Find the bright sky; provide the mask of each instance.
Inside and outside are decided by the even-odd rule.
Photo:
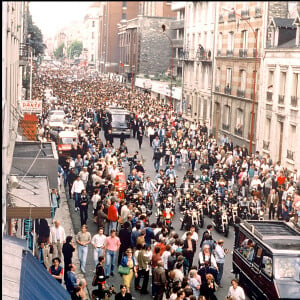
[[[82,21],[87,9],[93,2],[85,1],[72,1],[68,2],[58,1],[46,1],[40,2],[30,1],[30,12],[32,16],[33,22],[36,25],[41,29],[44,38],[54,36],[56,32],[73,21],[79,20]]]

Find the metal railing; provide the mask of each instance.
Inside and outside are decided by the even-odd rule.
[[[249,10],[247,9],[241,11],[241,16],[244,17],[248,17],[249,15]]]
[[[227,94],[229,94],[230,96],[231,92],[231,87],[225,87],[224,89],[224,93]]]
[[[228,16],[228,20],[229,22],[234,21],[236,20],[236,16],[235,13],[229,13]]]
[[[220,86],[215,86],[215,91],[218,92],[220,91]]]
[[[206,61],[211,62],[212,58],[212,55],[211,50],[200,50],[200,48],[196,51],[195,56],[197,61]]]
[[[261,8],[260,7],[256,7],[255,10],[255,15],[257,16],[261,16]]]
[[[295,96],[291,96],[290,106],[291,105],[293,107],[298,107],[298,100],[300,99]]]
[[[228,124],[222,124],[222,129],[228,131],[229,131],[229,129],[230,125]]]
[[[268,101],[272,101],[273,95],[273,93],[271,92],[267,92],[266,94],[266,98]]]
[[[234,131],[235,134],[239,136],[242,136],[243,134],[243,132],[241,128],[235,128]]]
[[[247,57],[247,54],[248,50],[246,49],[239,49],[239,57]]]
[[[223,23],[224,21],[224,16],[223,15],[219,15],[219,23]]]
[[[284,100],[285,96],[283,95],[279,95],[278,98],[278,104],[284,104]]]
[[[294,160],[294,153],[296,152],[289,150],[287,150],[287,159]]]
[[[30,51],[29,45],[25,43],[20,43],[19,48],[19,60],[24,62],[28,62],[29,61]]]
[[[263,149],[268,150],[269,150],[270,141],[267,141],[263,140]]]
[[[233,56],[233,50],[228,50],[227,48],[226,52],[226,56]]]
[[[245,97],[245,90],[237,89],[237,96],[243,98]]]

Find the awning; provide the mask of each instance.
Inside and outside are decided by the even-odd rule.
[[[70,294],[59,284],[37,260],[29,251],[23,251],[22,267],[21,271],[20,288],[20,300],[30,300],[35,299],[44,300],[66,300],[71,299]]]
[[[2,299],[21,300],[30,300],[35,299],[44,300],[57,300],[69,299],[71,298],[69,294],[47,271],[28,250],[26,243],[26,241],[15,237],[4,235],[2,242]]]
[[[48,180],[48,177],[44,176],[25,176],[24,178],[21,176],[15,176],[13,182],[8,184],[10,185],[8,194],[7,219],[18,218],[22,219],[27,218],[32,219],[51,218],[51,207],[50,192]]]

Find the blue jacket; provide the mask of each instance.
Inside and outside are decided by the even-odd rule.
[[[76,276],[72,271],[68,271],[67,274],[66,287],[67,291],[71,294],[74,290],[74,287],[77,286],[77,281]]]
[[[127,255],[124,255],[121,261],[121,265],[124,267],[126,267],[128,262],[128,258]],[[133,267],[136,266],[136,262],[134,257],[132,257],[133,265]]]

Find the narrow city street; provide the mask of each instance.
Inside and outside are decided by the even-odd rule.
[[[225,261],[223,278],[222,282],[223,288],[220,288],[216,293],[218,299],[225,299],[230,285],[231,280],[235,275],[231,273],[232,267],[232,257],[231,252],[233,248],[234,236],[234,232],[232,227],[230,227],[230,232],[228,237],[226,238],[214,230],[212,235],[214,240],[224,239],[224,248],[230,249]],[[143,142],[141,150],[138,149],[138,143],[137,139],[130,138],[125,141],[128,148],[129,154],[134,154],[135,151],[139,151],[139,155],[144,159],[145,174],[150,176],[153,181],[156,174],[153,164],[153,149],[149,144],[149,138],[145,136]],[[90,244],[87,261],[85,278],[87,279],[89,292],[96,288],[91,285],[94,274],[93,248]],[[74,199],[68,200],[72,222],[73,220],[74,232],[77,233],[80,229],[80,219],[79,212],[75,212]],[[182,217],[177,205],[173,223],[174,230],[181,236],[183,235],[185,231],[179,231],[181,223],[180,218]],[[93,216],[92,203],[89,206],[89,217],[87,223],[90,233],[93,235],[97,233],[97,226],[93,221]],[[116,273],[114,277],[112,277],[107,281],[108,285],[113,285],[118,289],[122,281],[121,276]],[[178,187],[182,182],[183,177],[187,169],[179,168],[175,168],[178,177],[177,182]],[[137,299],[152,299],[152,295],[142,295],[132,288],[132,295]],[[203,232],[208,224],[212,224],[212,220],[205,216],[205,220],[203,228],[198,231],[200,241],[201,240]],[[197,242],[197,251],[194,257],[193,265],[198,265],[198,257],[200,249],[200,242]],[[114,145],[118,147],[119,145],[119,137],[114,137]],[[153,213],[150,219],[150,223],[156,222],[153,206]],[[126,178],[129,173],[129,168],[127,165],[126,174]],[[194,171],[195,176],[200,174],[199,170]],[[103,133],[102,131],[101,136],[102,141],[105,141]],[[150,291],[151,278],[150,278],[148,291]],[[165,163],[161,168],[165,169]]]

